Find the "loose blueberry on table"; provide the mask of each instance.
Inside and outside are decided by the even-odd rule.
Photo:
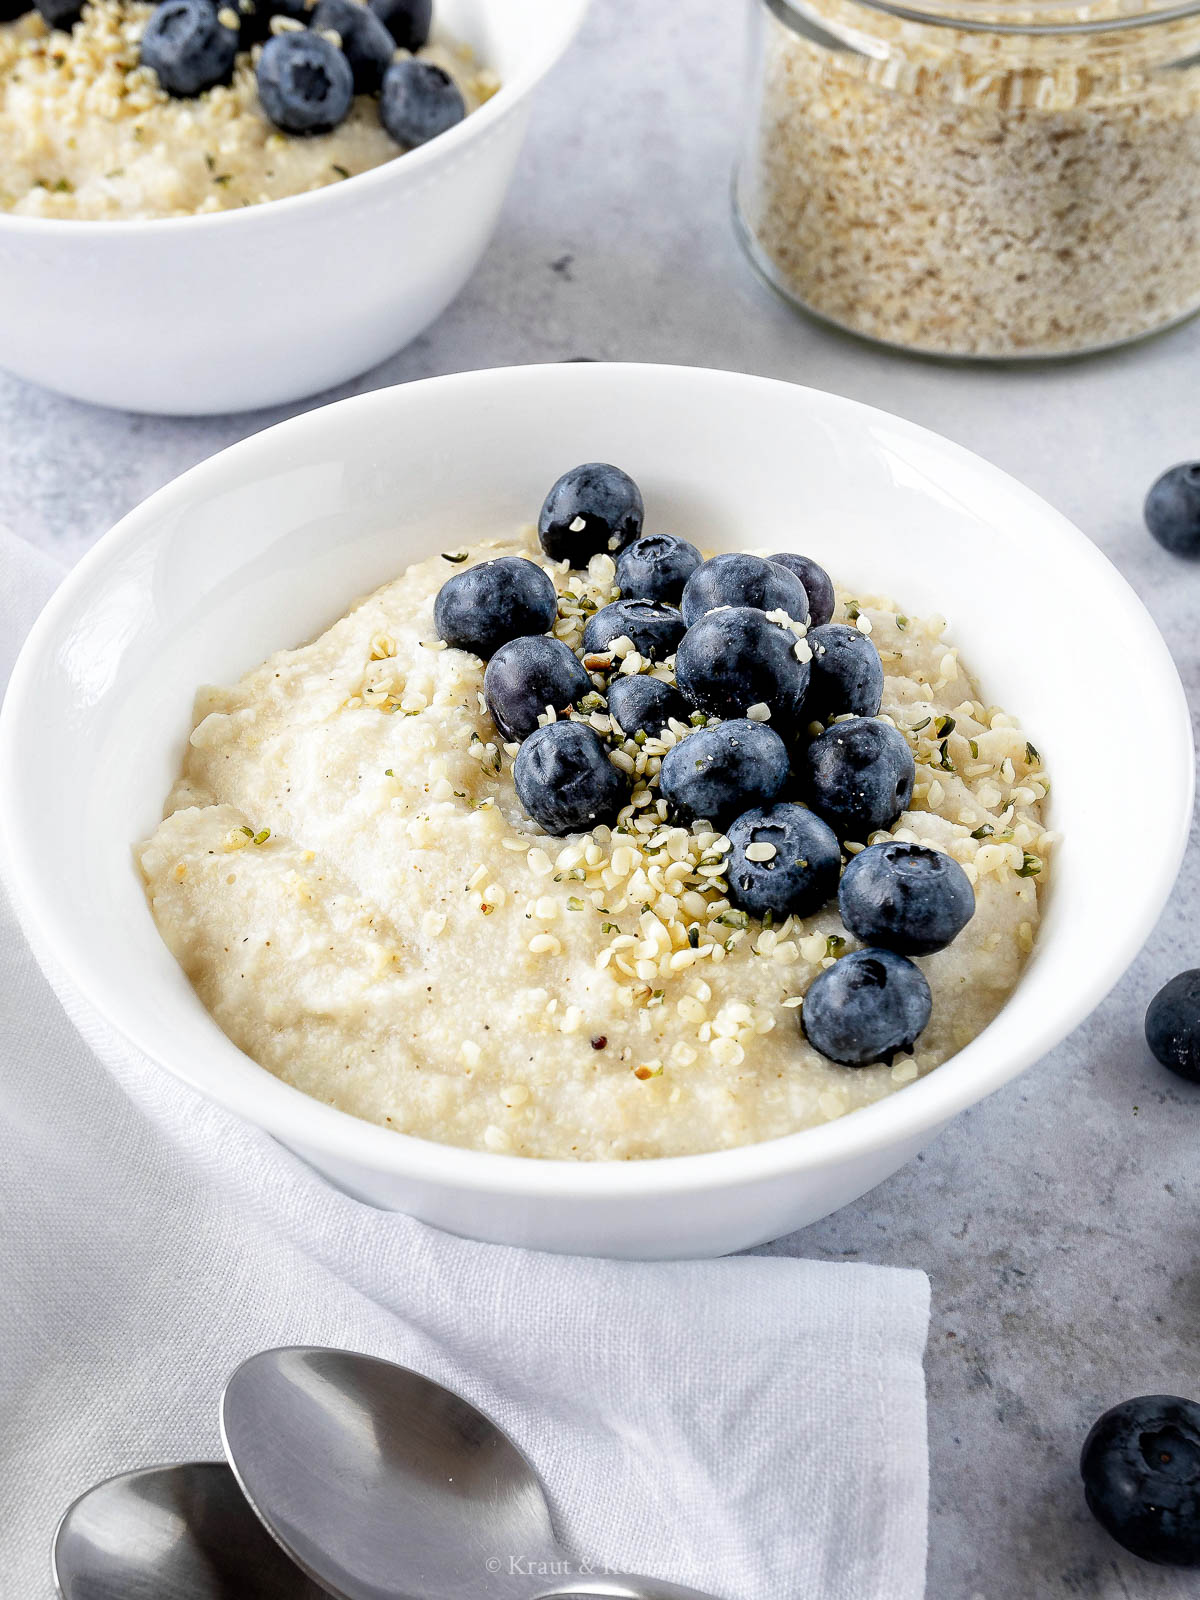
[[[1162,987],[1151,1003],[1145,1017],[1146,1039],[1153,1054],[1162,1065],[1183,1079],[1200,1084],[1200,969],[1190,969],[1179,974]]]
[[[1091,1428],[1081,1451],[1080,1470],[1089,1509],[1110,1535],[1129,1552],[1149,1562],[1180,1567],[1200,1567],[1200,1404],[1173,1395],[1147,1395],[1128,1400],[1107,1410]]]
[[[1144,507],[1144,516],[1149,531],[1163,547],[1175,554],[1186,556],[1200,555],[1200,462],[1185,462],[1170,468],[1155,481],[1147,495]]]
[[[812,915],[836,901],[846,929],[865,946],[824,963],[798,1010],[803,1035],[826,1059],[851,1069],[886,1062],[913,1050],[932,1013],[930,985],[913,960],[946,949],[976,910],[974,892],[965,870],[944,851],[893,839],[869,844],[872,835],[892,828],[912,800],[916,762],[905,734],[878,714],[885,675],[877,649],[863,629],[832,622],[836,596],[827,573],[806,556],[725,554],[704,560],[693,544],[672,534],[642,534],[645,511],[641,490],[629,475],[607,462],[588,462],[563,473],[547,494],[537,523],[541,549],[561,574],[562,591],[542,566],[521,556],[486,560],[448,578],[436,597],[433,620],[443,642],[486,659],[482,691],[490,716],[512,752],[515,791],[528,816],[549,835],[561,835],[615,824],[631,800],[632,751],[654,746],[659,769],[639,781],[658,789],[660,813],[685,826],[704,821],[729,835],[717,840],[732,917],[772,921]],[[579,627],[581,574],[598,557],[611,558],[601,604],[589,601],[577,651],[555,635]],[[1200,973],[1189,1001],[1200,1022]]]

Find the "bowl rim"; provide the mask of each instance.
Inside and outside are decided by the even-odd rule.
[[[1160,721],[1174,725],[1175,737],[1160,746],[1155,781],[1171,823],[1158,838],[1153,870],[1137,879],[1138,898],[1087,977],[1052,1012],[1026,1016],[1018,1047],[989,1052],[989,1035],[1019,1001],[1032,964],[995,1020],[936,1070],[873,1103],[829,1122],[761,1142],[694,1154],[621,1161],[571,1162],[501,1154],[444,1144],[385,1128],[324,1104],[274,1077],[221,1035],[214,1051],[250,1070],[218,1074],[190,1063],[169,1064],[146,1038],[133,996],[116,994],[84,963],[62,962],[69,983],[107,1023],[158,1067],[294,1148],[319,1154],[343,1167],[470,1192],[499,1192],[515,1198],[646,1200],[662,1195],[720,1191],[847,1163],[935,1134],[951,1118],[1016,1077],[1063,1040],[1111,991],[1144,944],[1173,886],[1189,835],[1195,779],[1190,709],[1173,658],[1144,604],[1110,560],[1069,520],[1013,477],[944,436],[873,406],[775,378],[677,365],[598,362],[528,365],[446,375],[367,392],[296,416],[231,445],[170,481],[119,520],[68,573],[35,622],[19,654],[0,713],[0,772],[23,771],[18,726],[24,701],[33,701],[39,664],[104,569],[157,537],[159,524],[198,495],[220,492],[228,467],[285,438],[293,456],[304,454],[305,436],[319,441],[329,413],[355,417],[359,432],[395,404],[418,404],[430,389],[533,385],[655,381],[726,386],[735,408],[738,389],[801,391],[821,407],[888,428],[892,436],[934,446],[944,458],[997,485],[1047,531],[1068,543],[1074,563],[1086,567],[1120,610],[1130,655],[1157,684]],[[0,785],[0,843],[15,909],[35,952],[65,950],[52,899],[39,891],[33,853],[22,849],[14,785]]]
[[[101,234],[132,239],[167,230],[253,226],[256,216],[282,217],[313,206],[345,203],[345,194],[367,200],[370,188],[429,177],[438,163],[450,163],[473,143],[481,141],[527,98],[570,46],[584,19],[591,0],[558,0],[560,27],[542,39],[514,75],[502,81],[495,94],[457,124],[431,140],[344,181],[236,209],[183,216],[140,218],[61,218],[31,216],[0,210],[0,232],[49,237],[86,235],[91,240]]]

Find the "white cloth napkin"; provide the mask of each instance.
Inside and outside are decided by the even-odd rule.
[[[39,1600],[51,1594],[47,1555],[55,1521],[70,1499],[104,1475],[160,1461],[220,1456],[215,1405],[225,1377],[245,1355],[272,1345],[307,1341],[358,1349],[403,1361],[467,1394],[511,1432],[543,1474],[564,1542],[574,1557],[692,1584],[733,1600],[918,1600],[924,1585],[927,1483],[923,1358],[929,1285],[921,1272],[751,1256],[704,1263],[635,1264],[555,1257],[462,1241],[338,1194],[265,1135],[202,1100],[127,1047],[56,977],[57,997],[34,964],[5,900],[0,895],[0,1597]],[[0,532],[0,682],[60,570],[24,543]],[[503,1564],[536,1552],[496,1551]]]

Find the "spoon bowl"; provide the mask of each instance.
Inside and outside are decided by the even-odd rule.
[[[63,1600],[329,1600],[327,1593],[295,1567],[258,1521],[224,1462],[155,1467],[114,1477],[91,1488],[70,1506],[58,1526],[53,1545],[53,1575]]]
[[[228,1459],[247,1499],[294,1562],[340,1600],[532,1600],[552,1595],[625,1597],[629,1600],[712,1600],[694,1591],[655,1580],[583,1571],[558,1545],[541,1482],[531,1464],[501,1428],[466,1400],[416,1372],[377,1358],[331,1349],[289,1348],[256,1354],[235,1371],[222,1397],[221,1426]]]

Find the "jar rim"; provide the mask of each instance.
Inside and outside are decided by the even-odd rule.
[[[1071,5],[1068,0],[1023,0],[1020,9],[1030,15],[1030,20],[1014,21],[1005,19],[1013,8],[1003,0],[929,0],[924,4],[907,4],[902,0],[849,0],[850,5],[901,21],[969,33],[1017,37],[1066,37],[1116,33],[1185,21],[1200,17],[1200,0],[1146,6],[1136,11],[1129,9],[1130,0],[1087,0]],[[761,0],[783,25],[803,30],[810,12],[805,0]]]

